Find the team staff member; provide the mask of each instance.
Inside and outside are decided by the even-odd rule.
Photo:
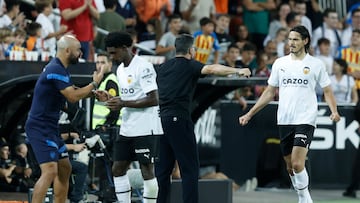
[[[80,43],[74,36],[66,35],[59,39],[57,43],[57,56],[46,65],[35,86],[32,103],[28,118],[26,122],[25,129],[31,145],[41,169],[41,175],[35,185],[32,200],[33,203],[43,203],[48,188],[53,183],[55,199],[55,203],[64,203],[67,197],[71,167],[65,145],[59,133],[58,121],[60,116],[60,111],[65,104],[65,100],[72,102],[76,102],[91,95],[92,90],[97,87],[103,76],[103,70],[93,72],[93,82],[86,86],[81,88],[76,88],[70,80],[70,76],[67,68],[69,65],[78,63],[79,57],[82,55]]]
[[[217,64],[211,65],[205,65],[193,59],[195,54],[195,50],[192,46],[195,39],[191,35],[183,34],[178,37],[175,42],[176,52],[176,57],[166,62],[159,68],[157,78],[159,89],[160,111],[161,121],[163,126],[164,134],[160,139],[160,158],[156,165],[155,171],[159,186],[158,203],[165,203],[168,197],[170,190],[170,176],[174,168],[175,160],[178,161],[182,179],[183,197],[183,202],[190,203],[198,202],[198,187],[199,165],[197,145],[195,140],[194,127],[191,118],[191,106],[193,94],[196,87],[197,81],[202,75],[210,74],[221,75],[237,74],[240,76],[250,76],[250,70],[246,68],[244,69],[233,68]]]
[[[117,110],[122,109],[122,124],[120,129],[120,133],[114,145],[114,163],[112,169],[116,195],[119,202],[130,203],[130,194],[131,189],[128,177],[126,174],[132,160],[139,160],[141,171],[144,181],[144,186],[143,199],[144,203],[155,203],[158,192],[158,185],[154,173],[154,162],[157,158],[157,139],[156,135],[162,135],[163,132],[158,112],[159,111],[158,102],[158,88],[156,82],[156,73],[152,64],[140,57],[132,54],[132,47],[133,41],[130,34],[125,32],[112,32],[105,38],[105,46],[112,59],[119,64],[117,71],[119,86],[121,88],[120,97],[113,97],[106,95],[111,98],[106,101],[108,107],[112,110]],[[105,99],[99,99],[104,101]]]
[[[112,62],[109,57],[108,53],[98,53],[96,60],[96,67],[97,71],[101,70],[101,67],[104,71],[104,76],[102,80],[99,85],[98,90],[102,90],[107,91],[110,95],[114,97],[119,96],[119,89],[117,80],[116,76],[112,71]],[[92,129],[96,129],[97,126],[109,126],[120,125],[121,121],[119,118],[120,112],[119,110],[115,111],[111,111],[106,107],[104,103],[95,100],[92,115]]]
[[[336,102],[331,87],[331,82],[327,73],[324,63],[318,59],[308,54],[309,47],[311,43],[310,35],[307,29],[303,26],[296,26],[290,30],[288,37],[288,41],[290,49],[290,54],[276,60],[273,65],[271,74],[268,80],[268,86],[254,106],[244,115],[238,118],[241,125],[246,125],[252,117],[274,98],[276,92],[276,88],[279,88],[279,100],[277,116],[277,121],[279,128],[281,143],[280,143],[282,151],[292,183],[298,194],[299,203],[313,203],[312,199],[308,190],[309,178],[305,166],[305,162],[310,144],[312,140],[315,128],[318,109],[315,87],[318,82],[322,88],[324,93],[325,99],[329,106],[331,112],[330,119],[336,122],[341,119],[337,111]]]

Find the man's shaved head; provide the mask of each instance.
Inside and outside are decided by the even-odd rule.
[[[81,43],[72,35],[65,35],[63,36],[59,39],[57,43],[57,48],[59,52],[60,49],[64,49],[68,48],[73,45],[77,43]]]

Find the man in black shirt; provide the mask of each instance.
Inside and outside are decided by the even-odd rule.
[[[158,203],[166,203],[170,188],[170,175],[174,167],[176,159],[178,162],[182,178],[183,188],[183,201],[187,203],[194,203],[198,202],[198,180],[199,166],[198,153],[194,131],[194,126],[191,117],[190,107],[197,82],[200,77],[208,74],[221,75],[237,74],[240,76],[250,76],[250,70],[246,68],[243,69],[233,68],[217,64],[210,65],[206,65],[194,60],[193,59],[195,52],[194,48],[192,47],[194,39],[191,35],[183,34],[178,37],[175,42],[176,52],[176,57],[167,61],[158,69],[157,78],[160,107],[160,115],[164,132],[164,136],[160,137],[160,161],[155,164],[155,171],[159,186]]]

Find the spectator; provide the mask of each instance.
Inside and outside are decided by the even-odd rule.
[[[6,7],[5,0],[0,0],[0,16],[2,16],[6,11]]]
[[[286,28],[287,26],[286,18],[287,16],[291,11],[290,5],[287,3],[283,3],[278,6],[278,9],[276,17],[270,22],[268,34],[267,38],[268,38],[272,39],[276,37],[276,34],[278,30],[282,27]]]
[[[338,49],[341,45],[340,32],[337,28],[339,20],[338,17],[336,10],[329,8],[323,12],[323,25],[314,30],[313,34],[313,38],[311,46],[315,49],[315,54],[319,54],[319,49],[317,46],[317,41],[321,38],[326,36],[330,41],[331,56],[335,57],[337,53]]]
[[[7,58],[5,57],[6,51],[7,49],[10,44],[14,41],[13,37],[13,33],[12,32],[9,28],[5,27],[6,28],[0,28],[0,60],[4,60]]]
[[[168,15],[172,14],[172,10],[171,5],[169,0],[133,0],[133,4],[137,12],[139,21],[137,23],[137,31],[140,33],[145,32],[146,25],[148,25],[149,20],[153,19],[160,20],[161,15],[163,12],[165,16],[170,16]]]
[[[19,182],[12,176],[15,172],[16,165],[15,164],[10,158],[10,150],[9,145],[4,138],[0,137],[0,191],[5,192],[15,192],[19,191]]]
[[[65,25],[60,26],[59,30],[57,32],[55,29],[53,22],[52,22],[50,17],[52,14],[53,9],[52,4],[53,0],[36,0],[35,5],[36,8],[39,13],[39,14],[36,19],[36,22],[42,25],[41,34],[40,45],[39,49],[42,51],[47,51],[49,52],[51,57],[55,57],[56,51],[56,39],[58,38],[65,33],[68,27]]]
[[[216,14],[228,14],[228,8],[229,0],[214,0],[214,4],[216,9]]]
[[[206,64],[208,60],[208,58],[212,50],[214,49],[214,64],[218,63],[218,57],[219,53],[218,50],[220,49],[218,41],[214,32],[214,22],[209,18],[205,17],[200,20],[201,30],[194,33],[194,46],[196,49],[196,53],[194,59],[202,63]]]
[[[168,60],[174,57],[175,57],[175,41],[181,29],[182,25],[182,20],[180,16],[176,14],[175,14],[168,16],[168,23],[169,31],[163,34],[157,46],[155,51],[157,55],[164,55],[166,60]]]
[[[32,170],[33,163],[30,163],[32,159],[30,158],[29,157],[28,149],[27,145],[23,142],[22,142],[15,144],[15,150],[14,161],[16,162],[16,166],[15,171],[17,176],[21,182],[20,186],[21,186],[20,190],[26,192],[28,191],[28,188],[32,188],[34,186],[35,182],[38,177],[33,172],[33,168]]]
[[[225,55],[227,51],[228,46],[234,42],[233,38],[229,35],[228,30],[229,30],[230,16],[226,14],[220,14],[216,16],[215,27],[215,34],[218,40],[220,49],[219,50],[218,63],[223,64],[224,62]],[[208,60],[208,63],[213,63],[215,60],[214,56],[215,52],[214,51],[216,50],[213,50]]]
[[[212,19],[214,18],[215,14],[215,6],[213,1],[211,0],[181,0],[180,3],[180,11],[183,19],[185,23],[185,26],[189,28],[190,33],[193,33],[201,29],[199,22],[202,18],[206,17]]]
[[[253,74],[257,77],[264,77],[268,78],[269,77],[271,72],[269,68],[267,63],[268,61],[268,56],[265,52],[261,51],[257,53],[256,62],[258,66],[255,70],[255,74]],[[257,97],[258,99],[266,88],[266,85],[255,85],[254,90],[256,99]]]
[[[263,42],[265,38],[268,33],[269,28],[269,24],[263,22],[269,22],[269,11],[275,9],[276,7],[275,2],[272,0],[246,0],[242,2],[244,9],[243,20],[244,18],[244,23],[247,27],[249,31],[249,32],[252,36],[252,42],[256,45],[259,50],[263,48]]]
[[[96,24],[100,28],[110,32],[115,31],[125,31],[126,27],[126,23],[124,18],[122,16],[115,12],[117,1],[115,0],[104,0],[105,12],[101,13],[99,19]],[[104,33],[99,32],[96,36],[94,43],[94,45],[96,48],[96,52],[98,52],[105,51],[105,47],[104,43],[105,35]]]
[[[25,47],[27,51],[42,51],[38,48],[41,48],[38,43],[38,39],[40,39],[42,30],[42,25],[36,22],[32,22],[28,24],[26,28],[27,36],[26,40],[25,41]]]
[[[247,43],[245,43],[245,44],[241,50],[240,55],[241,55],[240,59],[241,58],[238,64],[240,68],[249,68],[252,72],[253,74],[255,71],[256,65],[254,60],[256,55],[257,49],[255,45],[253,43],[249,42]]]
[[[18,28],[24,28],[25,24],[24,23],[25,15],[21,12],[20,11],[20,1],[18,0],[5,0],[6,8],[6,12],[0,19],[0,28],[4,27],[8,27],[13,31],[17,30],[15,29]]]
[[[94,0],[86,0],[81,3],[83,1],[71,0],[59,0],[59,6],[61,13],[61,24],[68,26],[68,31],[71,31],[81,43],[82,57],[83,59],[88,60],[89,55],[91,47],[90,46],[91,42],[94,38],[93,19],[98,20],[99,18],[99,13],[96,8]]]
[[[296,2],[295,0],[294,11],[294,12],[298,13],[301,17],[301,25],[305,26],[312,35],[313,28],[312,30],[312,24],[309,18],[306,16],[307,8],[306,2],[303,0],[297,0]]]
[[[360,29],[360,8],[356,9],[351,12],[351,24],[349,25],[343,30],[341,38],[342,46],[348,46],[352,43],[351,42],[352,31],[356,29]]]
[[[69,158],[71,166],[71,174],[73,175],[73,179],[70,182],[68,197],[70,201],[70,203],[78,203],[82,202],[85,193],[86,179],[88,171],[88,167],[85,163],[78,161],[74,158],[80,152],[85,149],[86,149],[86,147],[85,143],[77,143],[73,141],[75,140],[79,140],[79,134],[75,132],[63,132],[62,131],[61,136],[64,140],[66,144],[66,147],[69,153],[70,158]]]
[[[235,44],[230,44],[228,47],[227,51],[224,65],[236,68],[241,68],[242,66],[240,58],[240,48]],[[229,93],[225,95],[225,98],[238,101],[239,103],[242,107],[242,109],[246,109],[247,107],[247,102],[245,98],[245,95],[242,95],[241,92],[246,92],[242,90],[246,87],[243,87],[239,89],[241,90],[236,90]]]
[[[294,12],[290,12],[286,17],[287,27],[288,30],[291,30],[292,28],[301,24],[301,18],[300,14]]]
[[[272,69],[272,65],[274,62],[278,57],[278,55],[277,50],[278,50],[277,46],[276,41],[272,40],[265,45],[264,50],[265,54],[267,55],[267,59],[266,63],[267,67],[271,70]]]
[[[358,91],[358,95],[359,95],[360,89],[360,64],[358,60],[360,56],[360,31],[359,29],[355,29],[352,33],[350,46],[346,47],[342,47],[339,52],[339,58],[344,59],[348,64],[348,74],[354,77],[356,85],[356,87]]]
[[[325,63],[326,69],[329,75],[331,75],[333,70],[333,64],[334,58],[331,56],[330,51],[330,40],[324,37],[319,39],[317,45],[319,49],[319,54],[316,55],[316,57],[323,61]]]
[[[357,91],[353,77],[347,74],[347,71],[348,65],[346,61],[342,59],[335,59],[333,65],[333,75],[330,76],[331,84],[334,95],[337,103],[349,104],[350,103],[356,104],[358,101],[358,95]]]
[[[156,48],[157,38],[160,35],[161,31],[161,26],[159,25],[160,23],[158,19],[152,18],[154,19],[150,19],[146,24],[146,31],[140,33],[139,40],[139,44],[149,50],[154,51],[155,51]],[[148,54],[148,51],[144,50],[140,50],[139,53],[139,55],[144,55]]]
[[[14,33],[14,42],[11,43],[8,47],[5,53],[5,57],[10,58],[10,59],[15,57],[11,56],[10,55],[11,51],[20,51],[24,52],[25,50],[24,45],[23,47],[26,37],[26,32],[22,29],[17,29]],[[25,57],[22,56],[22,60],[24,60]],[[22,54],[25,56],[25,53]]]
[[[130,0],[119,0],[117,1],[116,12],[124,18],[125,18],[126,28],[128,29],[133,28],[135,27],[137,23],[136,17],[136,12],[135,8],[131,2]]]
[[[251,36],[250,36],[247,28],[246,25],[239,25],[237,29],[236,35],[234,36],[235,42],[240,49],[242,49],[245,43],[250,42],[251,40]]]

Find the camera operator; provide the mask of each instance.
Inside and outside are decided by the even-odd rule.
[[[71,203],[75,203],[83,201],[86,184],[86,179],[88,172],[88,165],[82,162],[77,159],[79,152],[80,152],[86,149],[85,143],[80,143],[80,137],[78,132],[74,128],[70,122],[70,120],[68,117],[69,112],[74,108],[77,109],[73,106],[70,107],[66,106],[60,117],[59,124],[61,136],[65,143],[67,150],[69,153],[69,157],[72,168],[70,182],[68,197]]]

